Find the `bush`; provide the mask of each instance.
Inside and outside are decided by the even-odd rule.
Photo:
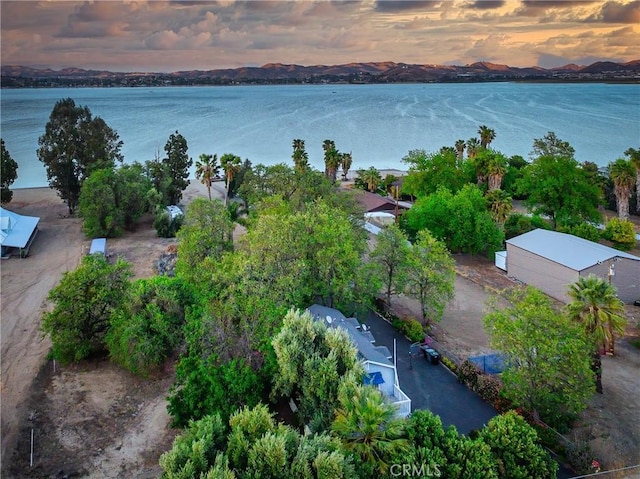
[[[603,238],[613,243],[613,247],[620,250],[627,251],[634,248],[637,242],[636,235],[633,223],[628,220],[622,220],[616,217],[612,217],[606,224],[605,230],[602,234]]]
[[[579,474],[587,474],[595,472],[592,464],[593,462],[593,454],[586,442],[577,442],[569,445],[566,449],[566,457],[567,461],[575,472]]]
[[[546,229],[550,229],[550,227],[544,219],[535,215],[530,217],[519,213],[512,213],[508,218],[504,225],[505,239],[509,239],[539,228]]]
[[[167,210],[163,208],[158,208],[154,217],[154,221],[153,225],[159,237],[166,238],[173,238],[182,225],[185,216],[180,215],[172,219],[171,216]]]
[[[407,337],[414,342],[423,342],[425,338],[425,333],[423,329],[422,325],[419,321],[410,318],[402,319],[395,317],[392,321],[392,326]]]
[[[475,390],[477,385],[479,375],[482,373],[474,363],[467,359],[460,364],[460,366],[457,371],[458,380],[466,385],[473,390]]]
[[[456,365],[452,360],[448,358],[443,356],[442,358],[441,356],[441,362],[449,369],[454,373],[456,373],[457,369],[458,369]]]
[[[558,228],[558,231],[574,235],[581,238],[594,242],[598,242],[601,238],[601,231],[597,227],[592,224],[585,222],[572,226],[569,226]]]
[[[502,383],[499,378],[493,375],[481,374],[477,376],[477,382],[475,390],[479,394],[481,398],[490,403],[493,404],[499,399],[501,391],[503,387]]]

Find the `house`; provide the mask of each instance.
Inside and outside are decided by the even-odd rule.
[[[606,280],[616,288],[618,296],[624,303],[632,303],[640,298],[640,257],[635,256],[573,235],[541,229],[537,229],[506,241],[506,270],[508,275],[522,282],[536,287],[552,297],[565,302],[569,302],[568,290],[570,285],[576,282],[579,278],[593,274]]]
[[[347,318],[338,310],[320,305],[316,303],[307,309],[315,320],[324,322],[327,327],[345,329],[358,351],[358,356],[366,372],[362,383],[374,385],[398,408],[397,415],[404,418],[411,413],[411,400],[400,388],[399,381],[395,365],[391,361],[392,355],[385,346],[375,346],[375,339],[370,331],[355,318]]]
[[[0,238],[1,254],[2,258],[9,258],[13,252],[17,250],[21,258],[27,257],[31,246],[38,232],[38,225],[40,218],[20,215],[0,207]]]
[[[388,196],[384,196],[366,191],[357,191],[356,199],[364,208],[366,213],[376,213],[383,212],[392,214],[395,216],[399,216],[410,207],[410,204],[402,201],[396,201]]]

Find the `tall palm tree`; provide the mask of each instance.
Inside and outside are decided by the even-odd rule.
[[[636,210],[640,215],[640,149],[628,148],[624,153],[629,159],[636,170]]]
[[[294,167],[296,171],[303,171],[309,168],[308,160],[308,154],[305,149],[305,144],[304,140],[298,139],[293,139],[293,157]]]
[[[353,394],[339,394],[340,406],[336,413],[336,417],[331,428],[334,435],[340,438],[346,450],[354,454],[362,466],[372,468],[371,473],[385,475],[389,469],[389,463],[407,451],[408,445],[407,440],[403,438],[403,421],[395,417],[395,406],[386,402],[380,392],[373,387],[360,385],[355,387]]]
[[[578,281],[570,286],[568,294],[573,300],[566,307],[571,318],[583,324],[586,334],[593,342],[595,348],[593,366],[596,377],[596,390],[602,394],[600,348],[614,352],[614,334],[624,334],[627,320],[624,316],[624,303],[617,297],[615,288],[607,281],[594,275],[590,275],[586,277],[580,277]]]
[[[226,184],[226,192],[224,200],[225,207],[226,206],[229,193],[229,189],[232,181],[235,175],[239,171],[241,164],[241,158],[237,156],[230,153],[225,153],[227,154],[222,155],[220,159],[221,166],[225,172]]]
[[[499,152],[492,152],[486,164],[486,172],[488,176],[488,190],[491,191],[501,189],[502,180],[506,172],[507,166],[507,158]]]
[[[636,180],[636,170],[630,160],[618,159],[609,164],[609,173],[614,185],[614,192],[616,200],[619,219],[628,219],[629,215],[629,203]]]
[[[513,204],[511,196],[506,192],[500,189],[494,189],[486,193],[485,198],[487,202],[487,206],[494,220],[498,225],[502,226],[508,217],[513,208]]]
[[[340,154],[335,147],[335,142],[327,139],[328,140],[324,140],[323,145],[325,164],[325,175],[333,182],[335,182],[338,168],[339,168],[341,159]]]
[[[382,178],[380,172],[373,166],[366,170],[359,170],[358,173],[360,180],[366,185],[369,192],[376,192],[378,188],[382,182]]]
[[[458,139],[455,143],[455,149],[457,153],[458,160],[462,160],[464,156],[464,152],[466,144],[464,140]]]
[[[478,133],[480,137],[481,148],[487,148],[492,141],[494,140],[496,135],[494,130],[489,128],[485,125],[481,125],[478,130]]]
[[[470,160],[474,160],[477,156],[479,150],[481,146],[480,142],[477,138],[473,137],[475,138],[470,138],[466,143],[467,151],[467,155]]]
[[[341,156],[341,165],[340,165],[342,169],[342,179],[343,181],[347,181],[347,176],[350,169],[352,165],[352,153],[350,152],[348,153],[343,153]]]
[[[219,171],[219,167],[217,164],[218,160],[217,155],[201,154],[199,157],[199,161],[196,161],[196,178],[200,180],[207,188],[209,201],[211,199],[211,188],[214,177],[218,175]]]

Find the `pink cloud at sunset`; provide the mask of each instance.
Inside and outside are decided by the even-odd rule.
[[[555,67],[570,63],[587,64],[602,60],[624,62],[640,58],[640,0],[587,1],[583,0],[505,0],[383,1],[379,0],[219,1],[4,1],[0,2],[1,24],[1,64],[54,68],[74,67],[118,71],[145,71],[164,72],[198,69],[203,70],[261,65],[272,62],[308,65],[384,61],[427,64],[464,64],[483,61],[519,66]]]

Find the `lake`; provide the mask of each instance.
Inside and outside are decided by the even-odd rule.
[[[36,155],[38,137],[42,134],[56,101],[70,96],[79,106],[86,106],[117,132],[124,144],[122,150],[126,162],[143,162],[164,155],[164,146],[170,134],[177,131],[187,139],[190,155],[195,161],[201,153],[216,154],[233,153],[256,164],[292,163],[292,139],[304,139],[312,167],[324,170],[322,143],[325,139],[334,140],[338,151],[353,153],[353,170],[373,166],[380,169],[407,169],[402,159],[411,150],[420,148],[434,153],[443,146],[453,146],[456,140],[476,136],[480,124],[495,129],[496,137],[491,146],[509,156],[518,155],[528,158],[534,140],[551,131],[574,147],[577,161],[590,161],[602,166],[622,156],[627,147],[640,147],[640,85],[578,83],[570,84],[500,83],[440,84],[238,86],[207,87],[2,89],[0,99],[0,130],[8,151],[19,164],[18,177],[13,188],[47,186],[46,172]]]

